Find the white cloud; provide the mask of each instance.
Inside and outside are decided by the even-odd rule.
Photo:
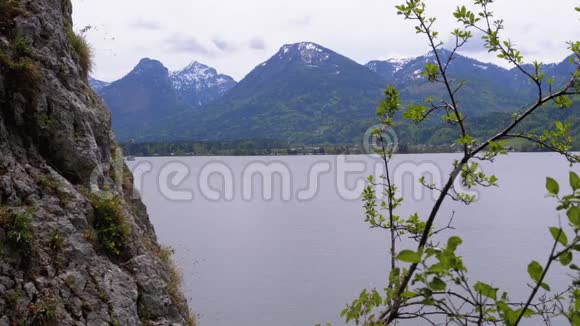
[[[396,15],[395,6],[403,0],[296,0],[291,2],[279,0],[170,0],[160,1],[116,0],[73,0],[75,21],[77,28],[87,25],[97,26],[97,30],[89,32],[89,38],[96,51],[96,64],[95,77],[109,81],[123,76],[143,57],[157,58],[172,70],[181,68],[193,60],[202,61],[239,80],[254,67],[269,58],[283,44],[304,41],[316,42],[362,63],[375,59],[415,56],[425,53],[428,49],[424,38],[414,32],[412,23]],[[526,56],[547,62],[559,61],[567,55],[565,42],[579,37],[580,18],[573,10],[577,0],[558,0],[558,4],[537,0],[498,0],[493,5],[496,16],[505,19],[506,35],[517,44]],[[443,36],[458,26],[451,13],[458,4],[471,5],[472,0],[426,0],[430,15],[438,17],[437,27]],[[498,62],[493,56],[472,47],[468,54],[482,60]],[[167,43],[171,41],[188,40],[188,44]]]

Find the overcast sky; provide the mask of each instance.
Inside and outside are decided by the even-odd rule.
[[[414,32],[412,23],[397,16],[394,7],[403,0],[203,0],[72,0],[74,7],[74,23],[77,31],[88,24],[96,28],[87,34],[94,49],[96,66],[93,75],[97,79],[112,81],[126,75],[142,57],[158,59],[171,70],[179,70],[195,59],[239,80],[257,65],[271,57],[283,44],[307,41],[318,43],[363,64],[371,60],[417,56],[428,51],[426,40]],[[526,58],[550,62],[561,61],[567,54],[565,42],[580,39],[580,15],[574,12],[577,0],[497,0],[492,9],[505,20],[506,34],[519,45]],[[457,25],[451,13],[458,4],[470,5],[473,1],[455,0],[427,0],[429,14],[439,17],[437,29],[445,36]],[[498,62],[473,42],[463,54],[485,61]]]

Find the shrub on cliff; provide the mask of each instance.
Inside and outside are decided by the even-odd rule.
[[[81,73],[83,78],[87,78],[89,74],[93,68],[93,54],[92,49],[84,33],[85,32],[77,33],[75,32],[70,24],[67,24],[67,34],[73,50],[77,60],[82,70]]]
[[[106,253],[112,256],[119,256],[124,247],[128,237],[130,229],[123,207],[122,200],[117,195],[110,198],[94,194],[89,197],[94,210],[95,216],[95,228],[98,242]]]
[[[26,14],[25,10],[21,8],[20,4],[16,1],[12,0],[0,0],[0,34],[2,34],[6,31],[13,26],[15,17]]]
[[[30,255],[32,251],[33,241],[33,232],[31,224],[31,213],[27,211],[19,212],[15,212],[4,209],[0,209],[0,226],[4,230],[8,244],[15,248],[18,253],[25,255]]]

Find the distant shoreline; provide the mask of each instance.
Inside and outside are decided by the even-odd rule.
[[[351,154],[292,154],[270,155],[262,155],[258,154],[254,155],[222,155],[218,154],[212,155],[159,155],[137,156],[124,156],[125,159],[136,158],[168,158],[191,157],[295,157],[306,156],[304,157],[313,156],[336,156],[340,155],[355,156],[364,156],[379,155],[377,154],[369,154],[365,153]],[[403,156],[410,155],[418,155],[441,154],[449,154],[447,155],[456,154],[461,155],[461,152],[416,152],[414,153],[395,153],[395,155],[399,155]],[[506,155],[515,154],[549,154],[560,155],[560,154],[550,151],[511,151]],[[571,153],[580,154],[580,152],[574,151]]]

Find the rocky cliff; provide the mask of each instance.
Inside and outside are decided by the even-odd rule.
[[[70,0],[0,0],[0,325],[156,325],[193,324],[185,300],[179,290],[179,277],[171,263],[169,251],[159,246],[144,206],[133,188],[133,181],[117,149],[111,129],[111,116],[104,103],[88,84],[87,77],[90,61],[84,40],[72,31]]]

